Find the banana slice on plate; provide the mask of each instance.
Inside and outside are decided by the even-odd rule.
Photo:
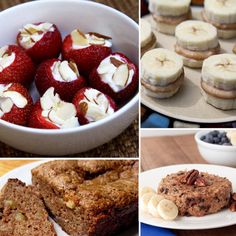
[[[161,195],[157,194],[153,196],[152,197],[149,201],[147,206],[148,210],[148,211],[152,216],[156,217],[160,217],[158,210],[158,205],[160,201],[164,199],[165,198]]]
[[[144,194],[143,195],[140,199],[140,209],[145,212],[148,212],[148,204],[151,198],[156,195],[156,193],[150,192]]]
[[[157,208],[159,215],[165,220],[174,220],[178,215],[178,208],[175,203],[169,200],[165,199],[164,199],[160,201]]]
[[[156,193],[154,189],[150,187],[146,186],[147,187],[143,187],[140,191],[139,197],[140,196],[141,198],[144,194],[149,193]]]

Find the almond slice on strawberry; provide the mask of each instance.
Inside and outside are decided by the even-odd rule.
[[[30,57],[19,47],[15,45],[9,45],[0,48],[0,83],[20,83],[28,86],[32,81],[34,77],[35,69],[35,67]]]
[[[86,124],[100,120],[112,114],[116,111],[116,105],[114,101],[108,96],[101,92],[95,89],[87,87],[88,88],[84,88],[77,92],[73,100],[73,102],[77,110],[77,115],[81,124]]]
[[[33,128],[46,129],[62,129],[78,127],[80,125],[76,116],[76,110],[75,106],[71,103],[65,102],[61,100],[58,94],[54,94],[54,88],[50,87],[44,94],[40,99],[41,100],[37,101],[32,110],[31,115],[29,121],[29,126]]]
[[[41,23],[30,24],[26,24],[23,28],[18,31],[20,31],[17,36],[17,42],[19,46],[26,50],[27,54],[36,62],[39,63],[47,59],[56,58],[59,56],[61,50],[62,42],[62,38],[60,33],[56,25],[46,22],[39,22]]]
[[[58,59],[51,59],[42,63],[39,67],[36,73],[35,79],[35,83],[40,95],[43,95],[48,88],[54,87],[56,93],[58,93],[61,99],[65,101],[72,101],[75,94],[79,89],[85,87],[86,83],[85,79],[80,75],[77,67],[75,63],[71,61],[70,62],[66,61],[62,61]]]
[[[71,34],[67,35],[63,42],[62,51],[63,58],[67,60],[73,60],[77,65],[80,72],[84,75],[88,76],[92,69],[98,65],[103,59],[111,53],[112,41],[110,37],[99,34],[94,32],[90,32],[85,34],[77,29],[73,31],[72,30]]]
[[[27,124],[29,115],[33,104],[32,99],[30,95],[26,89],[21,84],[15,83],[10,83],[8,84],[0,84],[0,119],[4,120],[11,123],[19,125],[25,125]]]
[[[137,92],[138,86],[138,71],[137,66],[130,61],[126,56],[120,53],[113,53],[102,60],[100,64],[95,68],[93,70],[90,74],[89,79],[91,86],[99,90],[108,95],[118,102],[125,102],[130,98]]]

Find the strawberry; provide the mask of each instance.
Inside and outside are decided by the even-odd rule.
[[[71,101],[77,91],[86,85],[86,81],[83,77],[79,75],[79,72],[75,63],[66,61],[62,61],[58,59],[51,59],[42,63],[39,67],[36,73],[35,79],[35,83],[40,95],[43,95],[46,90],[51,87],[54,87],[56,93],[60,94],[60,98],[66,101]]]
[[[11,83],[7,84],[0,84],[0,117],[1,119],[14,124],[21,125],[26,125],[28,121],[28,118],[30,114],[33,103],[32,99],[26,88],[24,88],[21,84],[17,83]]]
[[[29,119],[29,127],[43,129],[56,129],[73,128],[79,126],[78,118],[76,116],[76,110],[75,106],[71,103],[68,103],[61,100],[58,94],[54,94],[54,88],[50,87],[44,94],[36,103],[33,108]]]
[[[126,56],[120,53],[113,53],[107,57],[95,68],[91,71],[89,78],[89,82],[92,87],[97,89],[108,95],[113,98],[117,102],[125,102],[133,96],[137,92],[138,84],[138,70],[137,66],[130,61]]]
[[[91,32],[86,34],[84,34],[78,30],[74,30],[73,32],[64,39],[62,49],[62,55],[64,59],[69,60],[73,60],[77,65],[79,70],[83,75],[88,76],[92,69],[98,65],[101,61],[111,53],[111,38],[106,36]]]
[[[95,89],[87,87],[78,91],[75,96],[73,100],[73,104],[75,105],[77,111],[77,115],[79,119],[80,124],[86,124],[100,120],[112,114],[116,111],[116,105],[112,98]]]
[[[26,53],[37,63],[39,63],[47,59],[53,58],[57,58],[59,55],[61,50],[62,42],[62,38],[60,33],[56,25],[49,23],[43,22],[39,22],[41,23],[29,24],[25,25],[20,31],[17,36],[17,41],[18,45],[24,49],[25,49]]]
[[[15,45],[8,45],[10,46],[5,46],[1,48],[0,49],[0,83],[20,83],[24,85],[29,85],[31,82],[34,76],[35,71],[35,67],[30,57],[19,47]]]

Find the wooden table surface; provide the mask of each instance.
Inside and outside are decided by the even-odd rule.
[[[18,167],[32,162],[36,161],[38,160],[0,160],[0,176],[1,176],[14,169]]]
[[[184,135],[180,136],[170,136],[141,138],[141,167],[142,171],[144,171],[155,168],[168,165],[177,164],[192,163],[196,164],[197,163],[204,164],[206,163],[202,158],[199,153],[196,146],[193,135]],[[181,236],[236,236],[236,225],[228,227],[208,230],[175,230],[176,235]]]

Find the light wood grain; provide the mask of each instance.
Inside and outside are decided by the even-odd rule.
[[[164,166],[168,165],[177,164],[199,163],[204,164],[206,163],[202,158],[199,153],[193,135],[184,135],[180,136],[155,137],[141,139],[141,165],[142,171]],[[232,226],[218,229],[204,230],[199,231],[195,230],[176,230],[175,232],[177,236],[236,236],[236,225]]]

